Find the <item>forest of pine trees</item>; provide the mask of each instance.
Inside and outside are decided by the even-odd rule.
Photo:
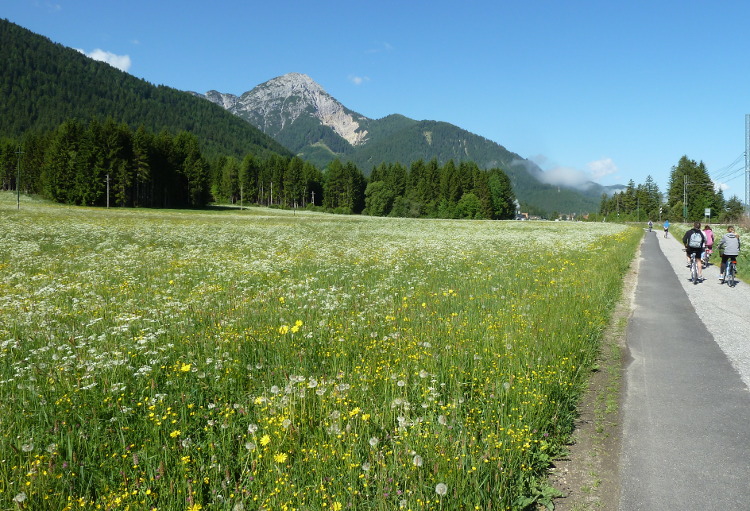
[[[624,191],[615,193],[611,196],[603,195],[600,206],[600,214],[605,217],[614,221],[656,221],[660,218],[659,211],[662,204],[662,196],[658,186],[650,175],[646,178],[645,183],[636,185],[631,179]]]
[[[514,219],[516,212],[516,201],[508,175],[499,169],[481,170],[474,162],[462,162],[457,165],[451,160],[441,167],[434,158],[428,162],[420,160],[413,162],[408,170],[400,164],[381,164],[372,171],[365,192],[366,213],[375,216],[454,218],[501,219]]]
[[[408,169],[400,164],[384,164],[374,169],[368,180],[354,163],[334,160],[322,171],[300,158],[273,154],[263,158],[249,153],[240,160],[231,156],[220,156],[210,161],[202,154],[198,138],[187,131],[153,133],[141,126],[135,130],[110,118],[104,121],[94,119],[86,123],[73,119],[64,122],[51,132],[43,133],[28,131],[19,139],[0,139],[0,190],[15,190],[19,183],[23,194],[34,194],[56,202],[85,206],[200,208],[212,203],[249,204],[283,207],[316,207],[336,213],[363,213],[376,216],[503,219],[514,217],[516,201],[508,176],[501,169],[481,170],[475,163],[449,161],[441,167],[436,160],[414,162]]]
[[[709,175],[704,163],[695,161],[683,156],[671,170],[667,192],[663,198],[652,177],[648,176],[645,183],[637,185],[631,179],[626,189],[611,196],[603,195],[600,206],[600,215],[620,221],[658,221],[665,220],[693,222],[706,220],[706,209],[710,210],[712,220],[722,222],[734,222],[742,216],[744,208],[741,200],[735,196],[726,201],[721,189],[717,190]]]

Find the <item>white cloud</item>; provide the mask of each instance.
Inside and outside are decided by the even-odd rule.
[[[574,168],[558,166],[544,172],[540,179],[549,184],[577,188],[587,188],[592,177],[587,173]]]
[[[86,52],[80,49],[78,51],[95,60],[105,62],[116,68],[126,72],[130,69],[132,63],[129,55],[118,55],[98,48],[90,52]]]
[[[571,167],[557,166],[543,172],[539,177],[543,182],[554,185],[574,188],[584,190],[588,188],[594,183],[598,183],[603,177],[617,173],[618,169],[611,158],[604,158],[599,160],[593,161],[587,164],[587,170],[583,170]],[[540,164],[546,163],[546,158],[542,155],[534,156],[534,160]]]
[[[619,170],[611,158],[604,158],[599,160],[593,161],[587,164],[590,171],[592,179],[596,181],[608,175],[614,174]]]
[[[531,161],[535,163],[540,167],[543,167],[549,160],[546,156],[542,154],[540,154],[527,158]]]
[[[721,182],[712,180],[712,182],[714,186],[714,189],[717,193],[720,189],[723,192],[731,188],[728,184]]]
[[[365,76],[363,77],[351,75],[350,74],[349,79],[352,83],[356,85],[360,85],[363,83],[368,82],[370,81],[369,77]]]

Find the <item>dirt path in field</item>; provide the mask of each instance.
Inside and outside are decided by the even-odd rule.
[[[662,233],[648,233],[626,277],[624,292],[608,331],[598,371],[592,375],[589,389],[580,407],[580,416],[568,458],[557,461],[550,482],[566,496],[555,501],[556,511],[668,509],[745,509],[750,495],[750,434],[746,424],[750,423],[750,340],[750,316],[745,305],[750,302],[750,285],[743,281],[733,290],[719,284],[716,265],[704,270],[705,281],[695,286],[689,280],[681,244],[672,238],[664,239]]]

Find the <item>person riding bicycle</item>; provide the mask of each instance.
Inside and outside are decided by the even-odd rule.
[[[713,233],[710,225],[706,224],[703,231],[704,235],[706,239],[706,244],[704,254],[702,257],[706,262],[706,266],[708,266],[708,261],[713,248],[714,240]]]
[[[728,226],[727,230],[728,232],[723,236],[719,245],[719,249],[721,253],[721,263],[719,280],[722,284],[724,281],[724,276],[727,264],[730,259],[736,259],[740,251],[740,237],[737,235],[733,226]]]
[[[691,255],[695,255],[697,266],[697,275],[698,281],[702,281],[702,264],[700,264],[700,258],[706,242],[705,236],[701,230],[701,226],[700,222],[695,222],[692,229],[688,230],[683,237],[682,241],[686,251],[686,255],[688,259],[688,267],[691,267]]]
[[[652,231],[653,223],[650,219],[648,222],[648,227],[650,233]]]
[[[664,237],[667,238],[668,236],[669,225],[670,225],[668,218],[664,223],[663,225],[664,231]]]

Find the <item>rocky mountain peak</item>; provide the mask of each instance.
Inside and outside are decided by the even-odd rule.
[[[230,94],[223,94],[213,90],[205,94],[206,98],[250,122],[272,137],[277,137],[280,132],[303,116],[311,116],[323,125],[329,127],[353,146],[360,145],[366,141],[368,133],[360,128],[360,122],[368,118],[350,111],[332,97],[318,84],[307,75],[300,73],[288,73],[259,85],[238,97]]]

